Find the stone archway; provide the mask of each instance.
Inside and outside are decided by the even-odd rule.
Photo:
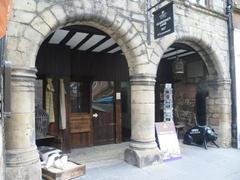
[[[12,117],[6,123],[6,162],[7,166],[6,171],[6,176],[9,180],[18,178],[23,179],[41,179],[41,169],[35,142],[35,130],[34,121],[35,117],[34,96],[34,83],[36,76],[35,63],[37,53],[41,44],[50,33],[61,27],[74,24],[80,24],[92,26],[105,32],[111,36],[118,44],[121,48],[127,60],[129,68],[129,74],[132,76],[131,81],[131,92],[136,95],[131,97],[132,113],[132,142],[129,149],[126,152],[126,161],[135,165],[142,167],[160,161],[160,154],[155,142],[154,129],[154,113],[144,110],[146,104],[150,104],[148,109],[154,109],[154,76],[141,75],[139,69],[134,68],[139,64],[149,64],[148,52],[146,48],[145,42],[132,23],[113,8],[109,8],[105,5],[105,1],[98,1],[94,4],[87,1],[75,1],[66,1],[54,4],[49,2],[44,5],[43,11],[37,13],[31,9],[31,3],[29,2],[31,14],[28,20],[24,19],[25,22],[10,21],[8,38],[9,40],[7,50],[8,59],[12,61],[13,66],[12,77]],[[143,110],[142,116],[138,115],[138,110]],[[17,39],[18,43],[13,46]],[[146,97],[140,99],[138,97]],[[142,131],[146,133],[141,134]],[[144,123],[144,127],[141,123]]]
[[[35,58],[41,44],[49,34],[59,28],[66,26],[75,24],[92,26],[103,31],[109,35],[118,43],[127,59],[131,76],[134,72],[134,66],[148,61],[146,46],[144,41],[140,34],[132,23],[122,15],[115,10],[115,9],[104,6],[104,1],[96,4],[90,3],[86,1],[81,2],[77,1],[58,3],[47,8],[39,14],[33,17],[30,23],[22,29],[21,24],[11,24],[10,31],[12,26],[21,30],[21,32],[17,32],[17,37],[21,37],[17,49],[19,56],[15,56],[17,52],[13,53],[14,50],[9,45],[8,50],[8,55],[14,66],[18,66],[31,68],[35,68]],[[11,34],[9,36],[9,44],[12,44],[15,39],[12,39]],[[21,59],[26,59],[28,60],[21,61]]]
[[[227,50],[219,48],[218,41],[212,36],[206,37],[191,31],[177,31],[176,33],[169,35],[168,39],[163,38],[157,43],[158,49],[158,54],[155,50],[152,55],[154,58],[158,58],[156,54],[161,57],[168,48],[173,44],[177,42],[179,43],[183,43],[193,48],[201,57],[206,66],[208,73],[209,98],[208,111],[209,117],[208,121],[209,125],[213,127],[217,132],[219,136],[218,139],[219,144],[224,147],[229,147],[231,144],[231,92],[230,87],[231,83],[229,71],[228,65],[228,55]],[[159,63],[161,58],[159,58],[158,64]]]

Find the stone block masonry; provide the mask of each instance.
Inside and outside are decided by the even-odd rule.
[[[126,0],[70,0],[66,1],[62,0],[53,0],[49,1],[43,0],[14,0],[13,7],[8,27],[8,33],[7,58],[12,62],[13,68],[13,73],[12,92],[13,98],[12,109],[13,117],[6,123],[5,131],[8,132],[6,136],[7,166],[6,171],[8,180],[32,179],[37,180],[41,179],[40,163],[38,159],[35,142],[34,127],[34,89],[33,82],[35,78],[35,64],[36,58],[39,48],[44,40],[54,31],[67,25],[77,24],[90,25],[109,34],[118,44],[121,48],[127,60],[129,68],[129,73],[131,77],[131,101],[132,117],[131,121],[132,133],[132,140],[129,147],[125,153],[125,160],[130,163],[140,167],[150,165],[161,162],[161,154],[156,147],[154,130],[155,114],[154,88],[158,65],[164,52],[175,42],[185,43],[198,51],[207,67],[209,74],[209,78],[213,81],[223,83],[218,83],[212,88],[211,99],[216,108],[212,113],[211,122],[216,125],[220,135],[219,142],[225,146],[229,146],[232,137],[229,134],[231,119],[229,107],[231,103],[229,96],[230,88],[225,88],[222,94],[218,91],[222,86],[227,87],[229,83],[224,83],[230,79],[229,72],[227,37],[227,25],[225,15],[220,13],[223,8],[222,1],[216,1],[213,5],[217,11],[207,9],[190,2],[177,0],[174,4],[175,28],[175,32],[160,39],[154,40],[152,33],[151,36],[152,43],[149,46],[146,41],[147,34],[146,29],[147,24],[146,19],[146,1]],[[220,113],[220,118],[216,114],[219,109],[226,109],[229,111]],[[143,111],[140,117],[138,111]],[[153,24],[153,18],[150,23]],[[216,89],[218,93],[214,93]],[[23,103],[27,104],[23,107]]]

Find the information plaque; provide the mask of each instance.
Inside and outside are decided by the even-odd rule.
[[[153,11],[154,19],[154,38],[156,39],[162,37],[171,33],[174,32],[174,23],[173,6],[173,2],[171,2],[159,9],[154,12]]]

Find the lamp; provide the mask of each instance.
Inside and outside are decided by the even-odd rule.
[[[176,59],[173,64],[173,70],[175,74],[183,74],[184,72],[184,64],[182,60],[177,57],[179,56],[176,56]]]

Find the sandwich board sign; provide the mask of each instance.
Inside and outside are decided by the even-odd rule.
[[[179,159],[181,158],[181,155],[180,148],[176,132],[174,122],[172,121],[166,121],[164,122],[159,122],[155,123],[156,133],[156,141],[158,145],[159,148],[163,154],[163,161],[167,161]]]

